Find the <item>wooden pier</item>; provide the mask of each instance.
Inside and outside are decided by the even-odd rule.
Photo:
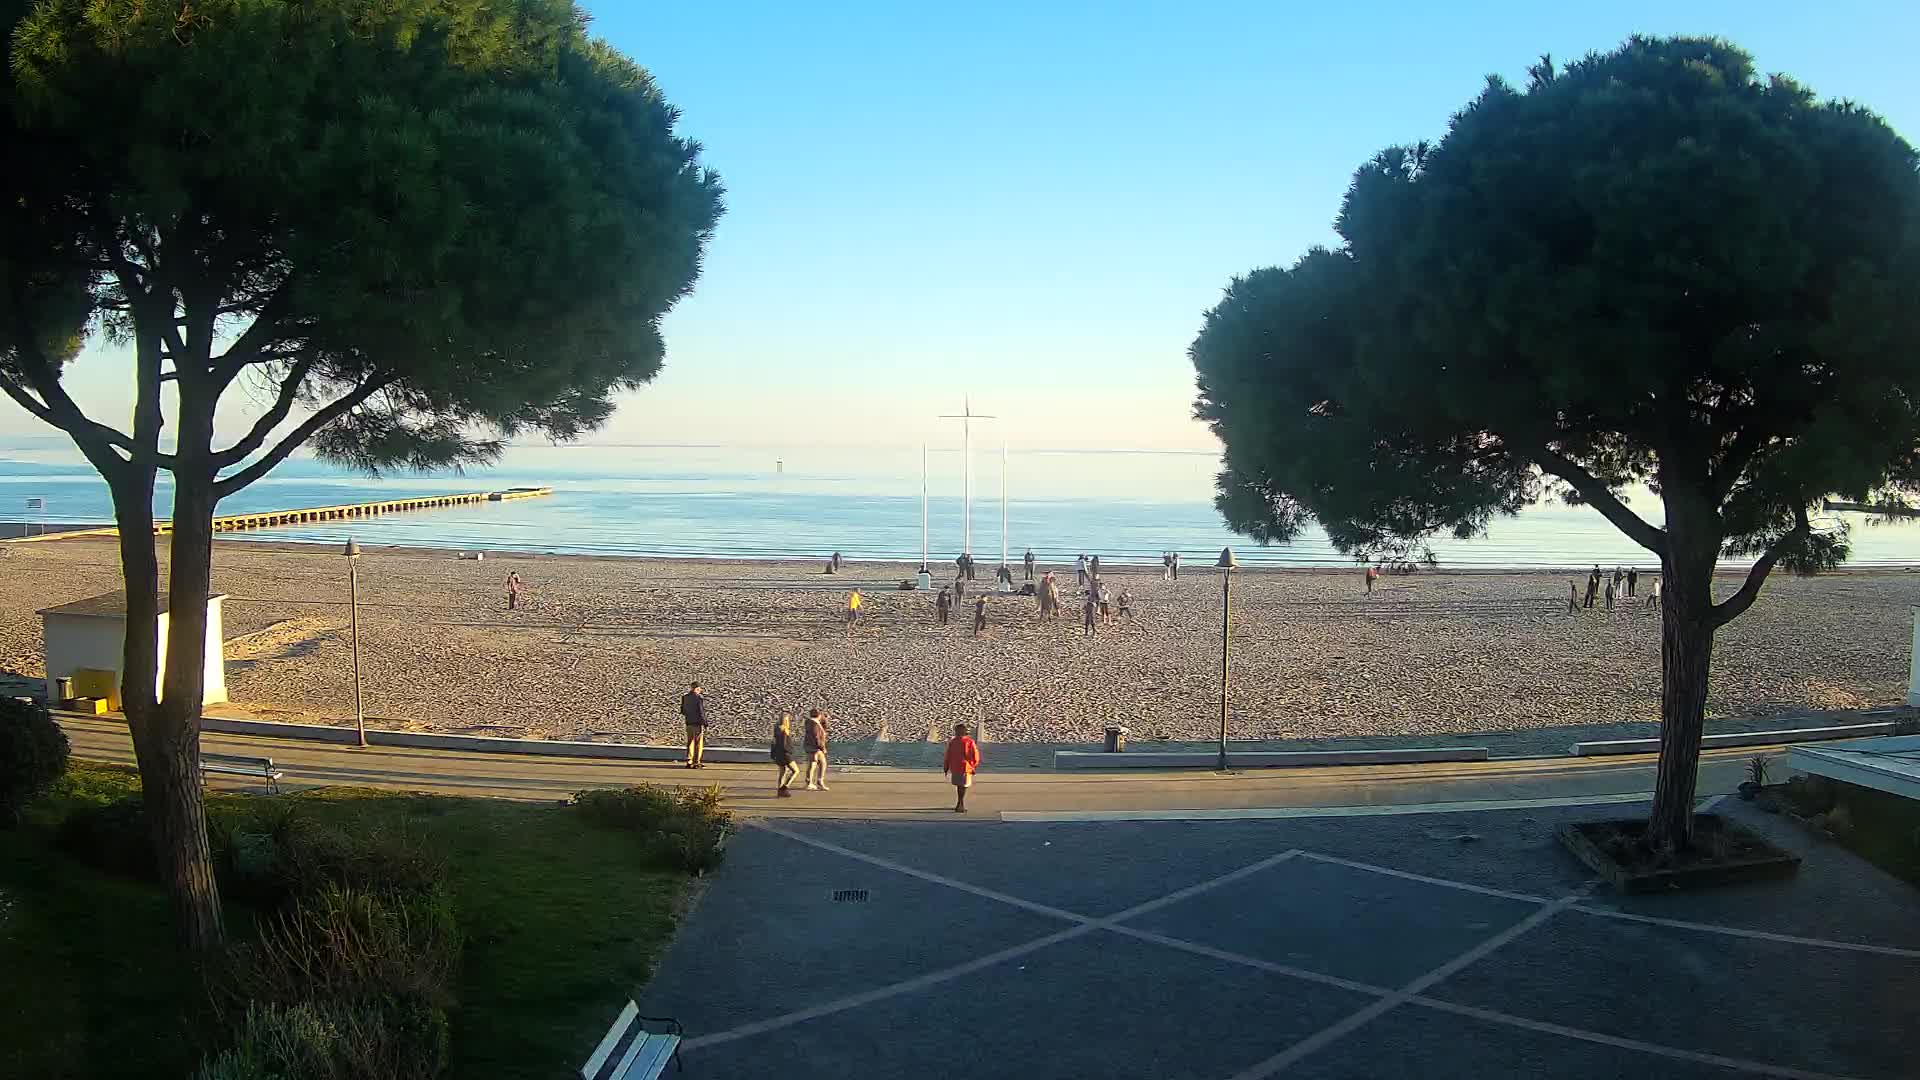
[[[518,487],[499,491],[462,493],[388,500],[377,502],[323,506],[216,516],[211,522],[215,533],[366,518],[390,514],[545,496],[553,494],[551,487]],[[8,543],[49,540],[81,536],[117,535],[117,528],[107,527],[59,532],[4,541]],[[172,521],[157,521],[154,526],[156,536],[173,532]]]

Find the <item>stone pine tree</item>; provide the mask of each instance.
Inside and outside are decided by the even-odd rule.
[[[614,393],[649,380],[663,362],[662,315],[691,288],[721,208],[722,189],[646,72],[586,32],[587,17],[568,0],[0,0],[8,50],[0,106],[0,388],[24,410],[67,433],[111,487],[129,607],[122,688],[159,860],[185,942],[206,947],[222,936],[196,769],[213,514],[217,503],[265,474],[301,446],[361,469],[450,467],[493,459],[505,439],[526,432],[566,440],[606,420]],[[120,344],[130,358],[131,417],[88,416],[61,382],[65,366],[89,336]],[[153,528],[156,475],[172,476],[167,663],[156,695],[158,568]],[[238,403],[254,422],[223,445],[214,420]]]
[[[1847,534],[1809,518],[1822,496],[1883,497],[1912,487],[1920,467],[1920,189],[1914,149],[1874,114],[1852,103],[1824,102],[1787,77],[1759,77],[1748,54],[1719,39],[1636,39],[1562,68],[1543,58],[1520,89],[1496,78],[1454,118],[1439,143],[1387,149],[1357,171],[1335,222],[1341,245],[1235,279],[1190,348],[1199,388],[1196,410],[1226,445],[1217,503],[1230,526],[1264,542],[1286,539],[1316,521],[1340,549],[1360,555],[1403,550],[1440,533],[1466,537],[1548,493],[1590,505],[1659,561],[1663,573],[1661,755],[1648,844],[1663,851],[1688,844],[1714,632],[1749,608],[1775,567],[1811,573],[1846,558]],[[1715,597],[1716,562],[1751,559]],[[1638,487],[1651,489],[1665,513],[1628,503]]]

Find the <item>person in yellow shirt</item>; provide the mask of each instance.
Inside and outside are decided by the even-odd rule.
[[[853,590],[849,596],[845,619],[846,635],[849,640],[859,617],[863,601],[861,595],[857,590]]]

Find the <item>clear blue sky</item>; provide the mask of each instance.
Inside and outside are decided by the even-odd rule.
[[[652,386],[628,398],[599,441],[918,444],[963,395],[1003,417],[998,434],[1019,446],[1206,448],[1212,437],[1188,418],[1193,386],[1184,353],[1204,312],[1233,274],[1290,259],[1331,235],[1328,226],[1351,171],[1379,147],[1439,136],[1448,117],[1494,72],[1516,77],[1542,51],[1567,59],[1642,32],[1722,34],[1754,53],[1762,70],[1790,72],[1825,97],[1849,97],[1877,109],[1908,137],[1920,137],[1920,83],[1912,73],[1920,5],[1775,3],[1173,4],[667,4],[598,0],[593,30],[652,71],[731,192],[699,289],[670,318],[668,367]],[[89,398],[111,403],[124,370],[98,353],[75,374]],[[28,431],[31,419],[7,410],[0,431]]]

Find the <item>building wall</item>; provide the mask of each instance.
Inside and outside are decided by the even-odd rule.
[[[48,701],[56,701],[55,679],[72,675],[78,669],[98,669],[114,671],[118,682],[122,675],[125,617],[51,614],[43,616]],[[228,701],[224,675],[222,603],[218,598],[209,601],[203,704],[213,704]],[[169,616],[163,612],[158,619],[160,672],[165,670]],[[156,694],[162,690],[163,676],[156,676]]]

